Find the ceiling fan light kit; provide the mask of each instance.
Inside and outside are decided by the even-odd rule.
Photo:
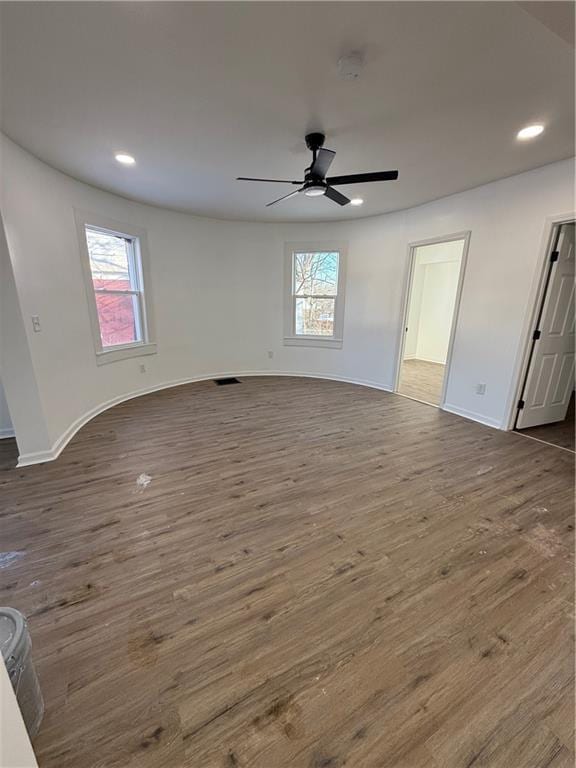
[[[336,153],[323,147],[326,135],[318,132],[314,132],[306,135],[305,139],[307,147],[313,154],[312,164],[305,171],[304,180],[300,181],[243,177],[238,177],[236,180],[272,183],[284,183],[298,186],[298,189],[267,204],[266,208],[295,196],[302,192],[308,197],[316,197],[325,196],[342,207],[350,203],[350,199],[338,191],[334,186],[358,183],[369,183],[379,181],[389,181],[398,179],[398,171],[396,170],[328,177],[326,175],[334,159]]]
[[[326,191],[326,187],[322,184],[318,183],[319,184],[311,183],[304,189],[304,193],[306,196],[313,197],[325,195]]]

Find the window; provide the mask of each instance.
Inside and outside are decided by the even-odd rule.
[[[114,233],[86,227],[86,235],[92,279],[96,302],[102,348],[106,349],[121,345],[140,343],[143,337],[142,328],[142,313],[140,307],[143,295],[136,255],[136,243],[134,239]]]
[[[337,247],[332,246],[314,247],[304,244],[287,244],[286,251],[285,343],[316,346],[341,346],[343,325],[344,249],[341,245]]]
[[[149,321],[145,298],[142,251],[142,235],[104,225],[92,218],[80,217],[79,225],[81,240],[85,254],[88,295],[98,362],[111,362],[118,359],[155,352],[155,346],[149,341]]]

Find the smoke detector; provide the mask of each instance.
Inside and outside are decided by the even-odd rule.
[[[363,68],[364,60],[362,54],[359,52],[350,52],[352,53],[342,56],[338,61],[337,67],[340,77],[345,80],[353,80],[358,79]]]

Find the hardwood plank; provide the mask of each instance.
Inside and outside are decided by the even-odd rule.
[[[445,365],[417,359],[406,359],[402,363],[398,387],[398,392],[425,403],[436,405],[440,403],[445,371]]]
[[[41,768],[340,768],[562,767],[570,764],[573,721],[573,467],[569,453],[491,429],[395,395],[335,382],[291,378],[252,378],[230,388],[205,382],[168,390],[119,405],[88,423],[55,463],[0,472],[2,537],[1,600],[28,615],[37,665],[46,700],[46,717],[35,743]]]
[[[575,394],[573,392],[569,405],[566,417],[563,421],[539,426],[516,430],[518,434],[538,439],[569,450],[575,451],[576,436],[575,421]]]

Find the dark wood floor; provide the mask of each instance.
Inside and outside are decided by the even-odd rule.
[[[18,451],[16,441],[14,438],[4,438],[0,440],[0,471],[16,467],[18,459]]]
[[[540,426],[517,430],[519,434],[539,439],[560,447],[575,451],[576,434],[575,425],[575,395],[573,394],[567,411],[566,418],[562,421]]]
[[[362,387],[320,380],[258,378],[222,388],[208,382],[168,390],[122,404],[91,421],[55,463],[0,472],[2,545],[0,601],[27,613],[46,702],[46,717],[35,744],[41,768],[565,768],[573,767],[573,463],[570,454],[511,433],[502,433],[407,399]]]

